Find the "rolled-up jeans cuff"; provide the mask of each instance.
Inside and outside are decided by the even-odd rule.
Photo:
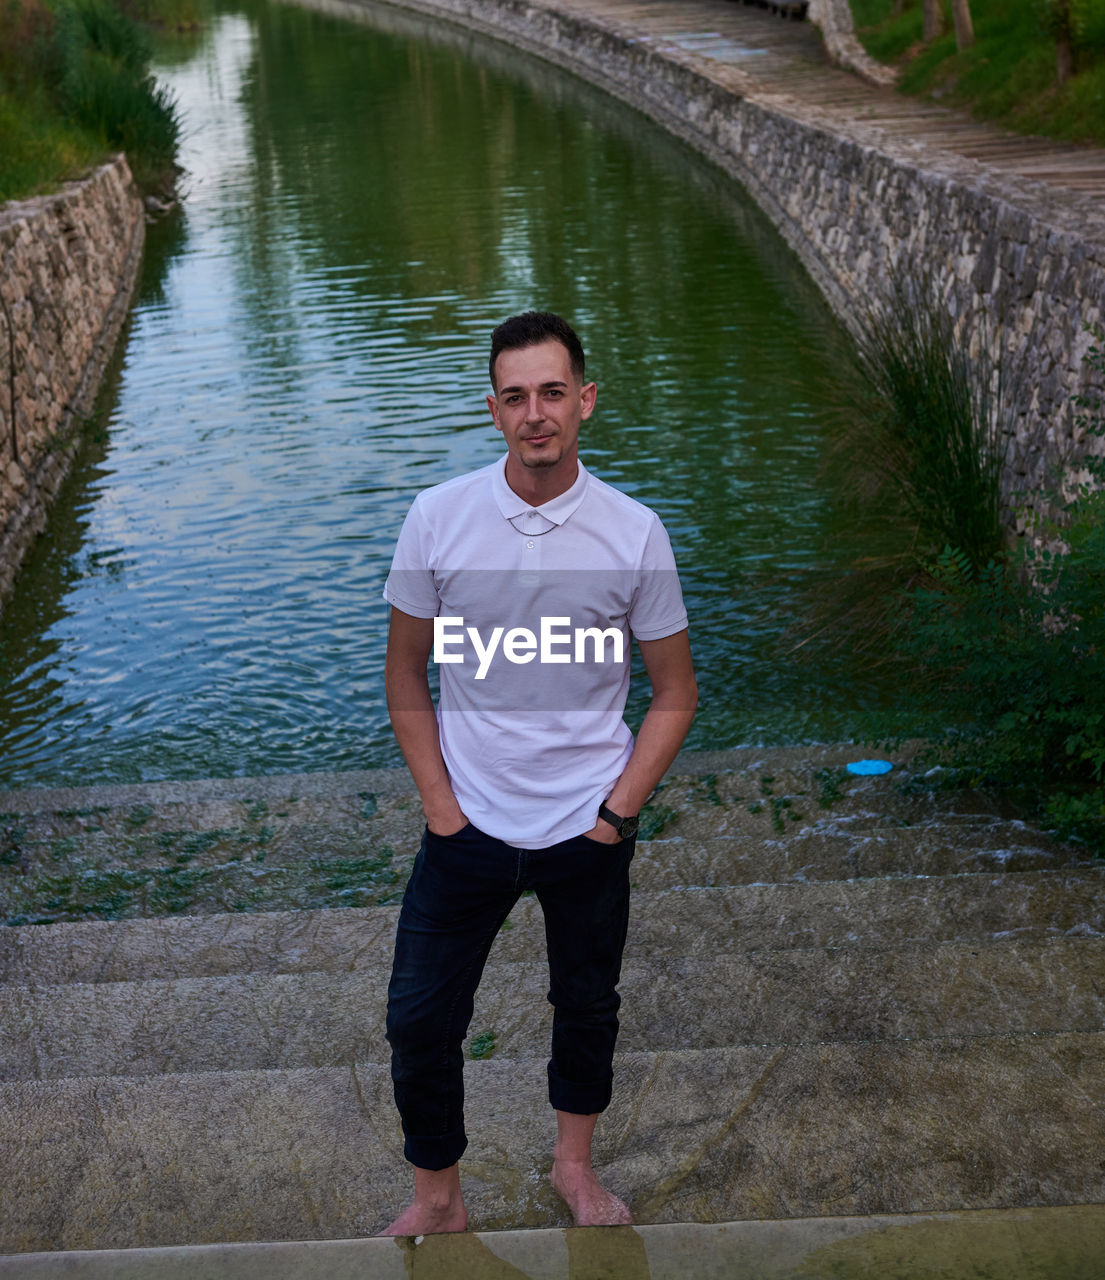
[[[612,1070],[605,1080],[599,1083],[581,1083],[564,1080],[555,1073],[550,1063],[548,1070],[548,1088],[550,1105],[556,1110],[579,1115],[592,1115],[603,1111],[611,1104],[613,1076]]]
[[[457,1163],[466,1149],[468,1142],[464,1128],[461,1127],[447,1134],[429,1137],[405,1134],[404,1154],[407,1161],[418,1168],[435,1171],[446,1169]]]

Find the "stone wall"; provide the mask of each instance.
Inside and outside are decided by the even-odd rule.
[[[47,513],[72,461],[82,418],[91,411],[102,373],[126,314],[144,243],[144,211],[122,154],[57,194],[0,206],[0,605],[8,594],[24,555],[46,523]]]
[[[1002,356],[1022,391],[1010,449],[1007,489],[1034,489],[1046,482],[1049,465],[1068,465],[1084,451],[1070,402],[1089,374],[1081,359],[1092,341],[1082,326],[1105,321],[1105,213],[1092,198],[987,169],[976,162],[883,134],[876,126],[766,91],[727,66],[725,87],[710,77],[714,68],[691,53],[649,47],[631,27],[545,0],[387,0],[391,4],[459,22],[542,56],[626,100],[696,147],[742,182],[794,249],[838,315],[851,325],[864,302],[883,295],[892,265],[937,279],[948,306],[965,321],[965,341]],[[312,0],[316,7],[349,11],[340,0]]]

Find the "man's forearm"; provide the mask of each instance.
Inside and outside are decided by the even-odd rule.
[[[693,722],[697,701],[697,690],[693,688],[655,695],[637,737],[632,755],[607,801],[610,810],[621,815],[637,814],[674,760]]]
[[[431,828],[449,829],[463,815],[453,792],[441,750],[437,719],[425,674],[388,670],[385,681],[389,713],[393,730],[419,794],[427,821]]]

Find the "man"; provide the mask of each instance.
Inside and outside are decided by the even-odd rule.
[[[384,593],[392,607],[385,675],[391,723],[421,797],[427,826],[401,909],[387,1013],[394,1088],[415,1179],[414,1201],[384,1232],[394,1236],[465,1230],[467,1223],[457,1164],[464,1149],[462,1056],[475,990],[493,939],[522,891],[533,888],[545,914],[554,1020],[548,1094],[559,1124],[550,1180],[580,1225],[628,1223],[628,1207],[599,1183],[590,1160],[596,1118],[610,1101],[621,956],[625,938],[636,815],[682,745],[698,702],[684,609],[667,534],[653,512],[590,475],[577,459],[578,429],[596,405],[596,384],[585,382],[584,352],[574,331],[555,314],[532,312],[505,321],[492,335],[488,407],[508,449],[504,460],[419,493],[404,523]],[[654,694],[635,744],[622,716],[628,687],[630,630],[637,639]],[[432,654],[439,666],[441,697],[435,713],[426,670]]]

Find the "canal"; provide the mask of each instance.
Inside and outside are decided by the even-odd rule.
[[[177,93],[186,124],[184,201],[175,215],[151,228],[143,278],[88,446],[0,622],[0,786],[55,785],[359,768],[399,763],[383,705],[382,670],[387,614],[379,594],[402,517],[418,489],[493,460],[501,450],[485,408],[487,335],[503,316],[535,306],[563,312],[580,330],[600,393],[580,454],[598,474],[659,511],[672,536],[689,607],[703,702],[689,747],[793,743],[851,737],[862,709],[891,695],[847,656],[801,664],[789,651],[789,631],[809,608],[808,589],[880,548],[823,469],[828,424],[825,388],[845,349],[845,337],[795,258],[742,190],[641,116],[574,78],[498,45],[381,7],[357,23],[289,6],[249,1],[218,6],[202,33],[162,44],[157,74]],[[648,685],[639,679],[629,720],[639,722]]]

